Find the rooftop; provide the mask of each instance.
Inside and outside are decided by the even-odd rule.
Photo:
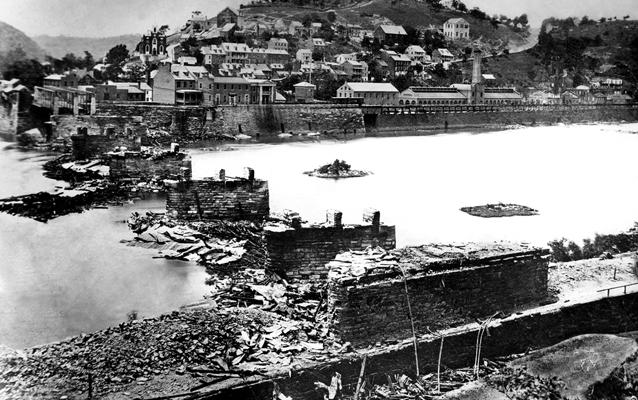
[[[353,91],[358,92],[377,92],[398,93],[398,90],[390,83],[363,82],[347,82],[343,85],[349,86]]]
[[[399,25],[380,25],[379,28],[386,34],[403,35],[407,35],[407,33],[403,27]]]

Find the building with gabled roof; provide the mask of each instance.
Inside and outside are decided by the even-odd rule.
[[[403,27],[399,25],[379,25],[374,31],[373,35],[382,43],[386,42],[393,43],[397,42],[408,36],[407,33]]]
[[[337,89],[337,98],[342,99],[361,99],[362,103],[368,105],[396,105],[399,91],[391,83],[363,82],[347,82]]]
[[[465,19],[461,18],[453,18],[446,21],[443,26],[443,32],[445,37],[452,40],[466,39],[470,39],[470,25]]]

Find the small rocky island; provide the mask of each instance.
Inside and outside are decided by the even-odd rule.
[[[367,171],[356,170],[352,169],[350,165],[344,161],[336,159],[334,162],[324,165],[312,171],[307,171],[303,173],[311,176],[323,178],[330,178],[334,179],[345,178],[361,177],[371,174]]]
[[[489,204],[471,207],[462,207],[460,210],[474,216],[486,218],[522,216],[527,216],[538,215],[538,210],[526,206],[514,204],[507,204],[500,203],[496,204]]]

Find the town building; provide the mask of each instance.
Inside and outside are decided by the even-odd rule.
[[[291,21],[289,25],[288,26],[288,31],[287,33],[294,36],[300,35],[305,32],[305,28],[301,22],[297,21]]]
[[[438,48],[433,51],[432,56],[432,61],[436,63],[440,63],[449,62],[453,60],[454,58],[453,54],[447,49],[445,48]]]
[[[304,81],[293,85],[294,91],[295,100],[300,103],[308,103],[314,101],[314,98],[316,90],[316,85]]]
[[[77,74],[73,71],[69,71],[62,74],[53,74],[46,76],[43,80],[43,85],[46,89],[46,87],[77,88],[79,84],[79,78]]]
[[[344,28],[345,30],[345,35],[350,38],[362,39],[363,37],[363,29],[361,25],[355,24],[346,24]]]
[[[302,64],[309,63],[312,61],[312,51],[309,49],[299,49],[296,54],[296,60],[300,61]]]
[[[326,42],[321,38],[312,38],[312,41],[311,39],[313,49],[324,49],[326,46]]]
[[[413,62],[417,62],[423,64],[432,60],[427,54],[425,50],[421,46],[415,45],[411,45],[406,48],[404,53],[406,57],[407,57]]]
[[[369,82],[365,83],[355,82],[347,82],[337,90],[337,99],[360,99],[364,105],[397,105],[398,90],[390,83],[373,83]]]
[[[340,64],[344,63],[346,61],[357,61],[357,53],[342,53],[344,54],[339,54],[335,56],[335,61]]]
[[[399,25],[379,25],[374,31],[374,37],[378,39],[382,43],[395,43],[400,41],[404,38],[407,37],[407,33],[403,27]]]
[[[144,82],[114,82],[110,81],[105,84],[94,85],[93,88],[87,89],[95,94],[95,98],[97,102],[111,102],[115,101],[120,102],[140,102],[149,101],[152,97],[152,88]]]
[[[527,97],[527,102],[531,104],[538,105],[546,105],[559,104],[561,103],[561,99],[560,95],[554,94],[550,92],[541,90],[537,90],[529,93]]]
[[[469,39],[470,35],[470,25],[465,19],[461,18],[453,18],[446,21],[443,26],[443,32],[445,37],[452,40],[465,39]]]
[[[226,62],[226,52],[219,46],[212,45],[207,47],[202,47],[201,50],[203,57],[203,61],[204,65],[219,65]]]
[[[196,89],[196,77],[185,68],[179,68],[172,71],[170,65],[166,64],[159,67],[153,79],[153,84],[152,88],[153,92],[153,102],[167,104],[193,105],[202,103],[202,92]]]
[[[361,62],[348,60],[341,64],[340,65],[340,69],[346,73],[346,76],[349,81],[357,81],[368,82],[368,70],[366,62]]]
[[[242,27],[244,23],[244,18],[242,10],[237,10],[230,7],[226,7],[221,11],[217,14],[216,19],[217,27],[222,27],[228,24],[234,24],[239,27]]]
[[[382,50],[381,55],[382,59],[386,62],[388,67],[387,71],[391,77],[394,77],[406,74],[412,62],[411,59],[404,55],[390,50]]]
[[[310,30],[313,35],[318,33],[321,29],[322,28],[322,24],[319,22],[312,22],[310,26]]]
[[[398,105],[405,105],[436,106],[441,105],[464,105],[468,103],[468,97],[461,91],[454,87],[420,87],[412,86],[402,92],[398,95]]]
[[[287,52],[288,51],[288,47],[289,45],[287,39],[283,38],[271,38],[268,42],[268,49],[275,50],[282,50]]]

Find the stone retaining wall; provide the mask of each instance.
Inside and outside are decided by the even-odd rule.
[[[488,129],[520,125],[538,125],[564,123],[607,122],[638,121],[638,108],[630,106],[605,106],[581,108],[564,106],[545,109],[541,108],[527,110],[523,107],[493,111],[461,112],[445,112],[410,114],[385,114],[366,116],[366,131],[368,136],[391,134],[417,134],[430,131],[438,131],[448,129],[463,129],[467,128]]]
[[[250,135],[256,138],[275,136],[282,133],[291,133],[296,134],[306,132],[317,132],[358,134],[362,136],[366,133],[363,122],[363,115],[360,108],[352,107],[346,107],[330,104],[276,104],[268,105],[221,106],[217,108],[211,127],[216,132],[235,135],[240,134]]]
[[[349,259],[348,263],[336,261],[330,263],[328,306],[333,317],[332,324],[341,340],[359,344],[385,340],[405,339],[412,335],[404,278],[407,282],[407,289],[417,335],[427,333],[429,329],[440,329],[461,325],[478,317],[485,317],[499,311],[507,314],[514,310],[531,306],[547,300],[547,284],[548,262],[546,252],[539,250],[520,254],[474,261],[471,265],[452,265],[446,262],[441,266],[429,265],[417,266],[389,260],[367,261],[364,256],[343,255],[337,259]],[[369,268],[376,268],[374,274],[349,277],[334,272],[336,268],[345,268],[350,271],[365,263],[371,264]]]
[[[262,220],[269,216],[269,193],[267,181],[258,180],[254,179],[254,173],[249,169],[249,178],[227,178],[221,175],[219,179],[211,178],[198,180],[167,181],[167,201],[166,205],[167,213],[179,219],[190,220],[212,220],[217,219],[240,220]]]
[[[396,235],[394,226],[388,226],[380,224],[380,213],[375,210],[369,210],[364,216],[364,225],[341,225],[342,214],[331,210],[328,214],[328,223],[321,225],[302,225],[298,223],[291,226],[280,225],[274,226],[266,226],[264,230],[270,261],[271,268],[291,281],[316,280],[327,278],[328,270],[326,264],[341,252],[349,250],[362,250],[368,247],[381,247],[387,250],[394,249],[396,245]]]

